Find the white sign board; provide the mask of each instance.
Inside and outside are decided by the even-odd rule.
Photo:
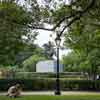
[[[56,70],[57,66],[56,61],[52,60],[47,60],[45,61],[39,61],[36,65],[36,72],[56,72]],[[59,67],[59,72],[63,72],[63,65],[60,64]]]

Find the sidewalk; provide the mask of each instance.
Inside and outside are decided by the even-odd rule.
[[[83,91],[61,91],[61,95],[100,95],[100,92],[91,92],[89,91],[90,92],[85,91],[87,92]],[[30,92],[22,92],[22,95],[54,95],[54,91],[32,91],[34,92],[30,91],[32,92],[28,91]],[[0,95],[6,95],[7,93],[8,92],[4,92],[0,93]]]

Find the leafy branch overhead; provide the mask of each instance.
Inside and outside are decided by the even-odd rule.
[[[69,0],[69,3],[67,4],[64,3],[62,6],[57,9],[56,8],[52,10],[51,8],[51,11],[49,7],[50,13],[49,11],[50,15],[51,16],[47,16],[50,17],[47,19],[49,19],[48,23],[49,23],[54,26],[52,28],[48,28],[41,26],[36,26],[32,25],[31,27],[34,29],[41,29],[51,31],[57,30],[55,29],[59,27],[63,24],[62,30],[61,31],[59,35],[60,36],[61,36],[65,29],[74,23],[75,21],[80,19],[80,18],[85,16],[85,13],[89,12],[94,6],[95,5],[97,1],[95,0],[79,0],[81,1],[77,0]],[[49,2],[53,2],[52,0]]]
[[[59,34],[59,36],[61,36],[63,32],[64,32],[66,28],[73,24],[76,20],[80,20],[80,18],[85,16],[87,12],[88,13],[92,12],[93,8],[97,6],[99,3],[99,1],[95,0],[67,0],[70,2],[66,3],[68,2],[62,0],[58,0],[58,2],[55,0],[42,0],[42,3],[41,1],[40,3],[41,0],[25,0],[23,4],[23,6],[27,8],[31,14],[29,15],[33,18],[32,19],[31,23],[29,23],[28,27],[32,29],[41,29],[49,31],[55,31],[57,28],[62,27],[62,29]],[[18,4],[20,4],[21,0],[13,0]],[[46,24],[53,26],[51,28],[45,27],[47,26]],[[29,8],[30,6],[30,10]]]
[[[66,37],[66,41],[65,42],[70,44],[69,48],[70,46],[74,44],[79,42],[80,40],[80,44],[83,43],[83,39],[80,35],[79,37],[77,36],[78,32],[84,30],[82,33],[88,33],[95,29],[96,33],[98,33],[97,30],[97,26],[99,29],[100,25],[100,0],[23,0],[23,3],[22,0],[1,0],[0,3],[0,59],[1,57],[0,62],[6,61],[6,63],[8,63],[13,60],[15,60],[15,56],[21,52],[25,51],[25,48],[30,48],[30,47],[34,48],[35,47],[34,42],[35,39],[36,41],[36,37],[38,34],[37,30],[41,29],[49,31],[58,31],[56,30],[60,29],[58,36],[60,37],[64,33],[66,34],[65,39]],[[87,44],[90,45],[90,44],[93,46],[100,46],[98,45],[97,45],[95,40],[94,38],[95,43],[91,44],[91,39],[86,38],[86,36],[84,36],[85,39],[90,40]],[[81,23],[81,30],[79,30],[77,32],[77,28],[78,22]],[[66,32],[65,31],[67,27],[69,34]],[[73,34],[73,33],[77,33],[74,35]],[[89,36],[88,36],[89,38],[91,37]],[[79,45],[76,46],[79,47]],[[74,46],[75,48],[77,47],[75,46]]]

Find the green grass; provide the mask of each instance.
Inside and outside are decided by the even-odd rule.
[[[42,96],[36,95],[32,95],[34,96],[22,96],[18,98],[11,98],[4,96],[0,96],[0,100],[100,100],[100,95],[73,95],[59,96],[52,96],[40,95]]]

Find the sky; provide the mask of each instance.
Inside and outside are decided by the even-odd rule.
[[[54,39],[56,38],[52,38],[51,39],[50,34],[54,34],[53,33],[49,31],[39,30],[39,35],[37,36],[37,40],[35,40],[35,43],[39,45],[40,46],[41,46],[46,43],[48,43],[48,41],[50,41],[54,43],[55,43]],[[67,55],[70,51],[71,50],[67,49],[62,50],[60,49],[59,53],[60,59],[61,59],[63,55]],[[62,45],[63,43],[61,43],[61,47]],[[62,41],[63,42],[63,38]]]

